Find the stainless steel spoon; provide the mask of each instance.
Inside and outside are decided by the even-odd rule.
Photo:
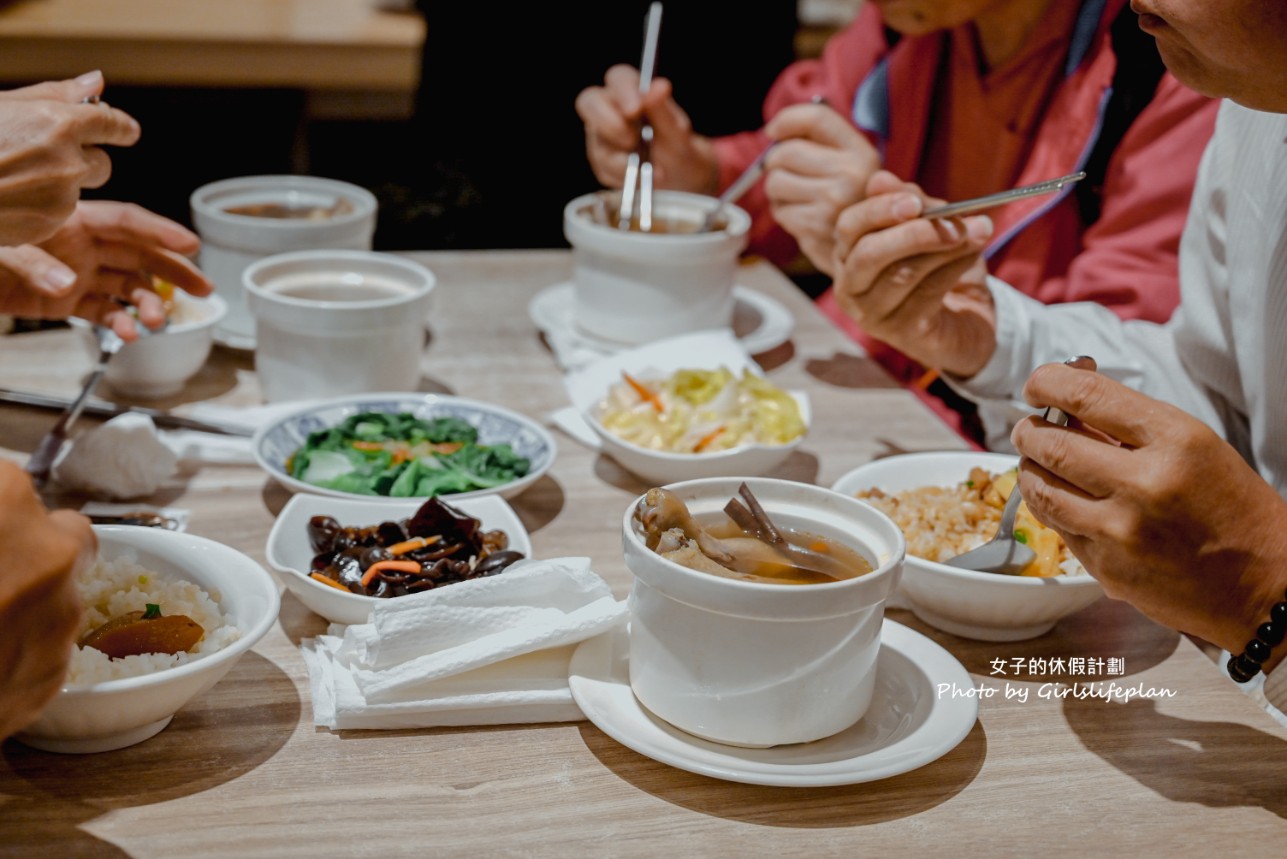
[[[1014,524],[1021,497],[1017,482],[1010,494],[1002,513],[1001,521],[995,534],[987,543],[945,561],[945,565],[981,572],[989,572],[1007,575],[1017,575],[1036,558],[1035,551],[1014,537]]]
[[[1007,500],[996,534],[987,543],[942,562],[947,565],[964,569],[1008,575],[1017,575],[1037,557],[1034,551],[1014,537],[1014,525],[1021,496],[1017,482]],[[1047,408],[1043,414],[1043,419],[1064,427],[1068,421],[1068,415],[1059,409]],[[1094,370],[1096,366],[1094,360],[1085,355],[1067,359],[1064,364],[1080,369]]]
[[[110,359],[125,346],[125,341],[108,326],[94,325],[93,330],[97,340],[99,352],[96,362],[78,395],[62,414],[54,426],[40,441],[24,467],[38,487],[47,482],[58,454],[67,440],[70,430],[83,411],[90,396],[97,387],[105,372]],[[167,321],[160,328],[153,330],[147,328],[140,323],[135,324],[141,338],[163,331],[168,325]]]

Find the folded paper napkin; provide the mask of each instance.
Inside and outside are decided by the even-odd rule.
[[[563,372],[572,372],[585,367],[611,354],[608,350],[579,336],[574,331],[542,327],[542,333],[555,361]]]
[[[63,488],[115,500],[145,497],[159,489],[181,464],[255,464],[250,438],[188,430],[159,431],[149,416],[125,412],[98,426],[80,431],[66,444],[54,466],[53,477]],[[249,431],[309,405],[309,400],[260,406],[234,407],[200,403],[188,409],[186,416],[240,426]]]
[[[110,498],[129,499],[151,494],[174,472],[179,458],[161,439],[151,419],[145,416],[127,413],[119,415],[99,426],[79,434],[71,443],[64,446],[54,464],[52,473],[55,480],[66,489],[100,494]]]
[[[568,680],[569,661],[577,643],[607,631],[626,620],[626,603],[615,600],[609,587],[591,568],[587,557],[516,562],[502,574],[376,603],[366,624],[332,625],[330,634],[304,640],[302,650],[309,671],[315,723],[332,729],[399,729],[428,727],[574,721],[584,718],[571,696]]]

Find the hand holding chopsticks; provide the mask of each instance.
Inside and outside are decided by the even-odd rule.
[[[651,126],[645,121],[641,127],[639,147],[629,155],[618,215],[618,228],[625,230],[632,229],[637,204],[639,229],[645,232],[652,231],[653,190],[653,166],[651,160],[651,145],[653,133]],[[640,74],[639,90],[641,95],[646,94],[651,86],[655,64],[656,51],[662,10],[662,2],[652,2],[645,21],[645,39]]]

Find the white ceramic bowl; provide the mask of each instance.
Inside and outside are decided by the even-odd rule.
[[[253,320],[244,301],[242,274],[247,265],[265,256],[293,251],[320,248],[370,250],[376,225],[377,201],[373,193],[351,183],[305,175],[264,175],[230,178],[210,183],[195,190],[189,198],[193,223],[202,240],[198,263],[229,304],[229,313],[215,331],[219,341],[237,348],[252,349],[255,345]],[[323,209],[344,208],[325,218],[275,218],[233,213],[228,209],[273,202],[294,208],[317,207]]]
[[[745,247],[751,220],[746,212],[735,205],[726,205],[723,216],[724,228],[707,232],[643,232],[619,229],[603,220],[602,214],[619,203],[620,193],[597,192],[577,197],[564,206],[564,234],[572,248],[574,293],[573,320],[576,326],[594,336],[625,345],[639,344],[692,331],[731,326],[734,308],[733,285],[740,254]],[[685,223],[693,230],[717,203],[716,198],[675,191],[657,191],[654,208],[658,225]]]
[[[889,518],[864,502],[809,484],[762,478],[744,479],[775,524],[840,542],[862,554],[874,570],[860,577],[824,584],[761,584],[693,571],[648,549],[634,516],[637,499],[626,509],[622,526],[625,560],[635,579],[630,595],[630,683],[637,698],[650,712],[678,728],[708,740],[738,746],[760,747],[813,741],[840,732],[862,718],[871,701],[885,599],[896,589],[906,549],[903,535]],[[743,478],[719,478],[676,483],[668,487],[683,499],[696,519],[723,518],[722,508],[736,495]]]
[[[419,383],[427,320],[437,279],[428,268],[406,257],[381,252],[325,249],[276,254],[249,264],[243,274],[244,299],[254,320],[256,341],[255,368],[266,400],[273,402],[343,396],[375,390],[414,390]]]
[[[766,474],[781,465],[802,442],[804,434],[784,445],[748,444],[722,451],[696,454],[678,453],[649,449],[627,442],[609,431],[590,413],[584,419],[599,439],[602,450],[625,468],[641,478],[658,485],[692,479],[733,476],[758,476]],[[807,426],[811,418],[807,396],[793,392]]]
[[[1064,575],[1047,578],[1008,576],[966,570],[908,555],[898,595],[919,619],[936,628],[970,639],[1004,642],[1028,639],[1047,633],[1057,621],[1092,604],[1102,596],[1102,586],[1088,574]],[[946,451],[898,455],[872,461],[845,474],[831,487],[846,496],[875,487],[889,493],[927,486],[952,486],[966,479],[972,467],[981,467],[995,473],[1014,468],[1018,460],[1012,455],[966,451]]]
[[[788,443],[780,445],[746,444],[733,448],[705,453],[683,453],[654,450],[624,440],[604,427],[598,416],[598,405],[613,385],[621,384],[623,371],[638,379],[663,378],[680,369],[717,369],[723,366],[739,376],[744,369],[763,376],[762,370],[745,351],[729,329],[705,331],[669,338],[607,356],[565,377],[565,387],[583,422],[597,439],[600,448],[632,473],[657,485],[683,480],[727,476],[759,476],[768,473],[785,461],[803,442],[811,421],[810,405],[806,393],[799,391],[789,391],[798,404],[806,431]]]
[[[104,382],[118,393],[139,398],[159,398],[175,394],[204,366],[214,342],[214,331],[227,312],[227,303],[219,295],[197,298],[177,289],[174,294],[176,320],[162,331],[142,333],[139,339],[124,346],[109,362],[104,374]],[[74,316],[68,322],[77,330],[89,357],[96,361],[99,354],[97,338],[90,323]]]
[[[424,502],[404,499],[359,500],[298,493],[281,510],[268,537],[266,555],[269,565],[278,572],[282,583],[308,608],[333,623],[350,624],[367,622],[371,610],[381,599],[350,593],[319,583],[308,576],[314,554],[308,538],[307,525],[312,516],[331,516],[344,526],[368,526],[412,516]],[[509,537],[508,548],[530,558],[532,551],[529,535],[511,507],[497,495],[460,500],[442,499],[452,507],[479,520],[484,530],[502,529]]]
[[[184,705],[216,684],[246,652],[252,648],[276,621],[279,607],[279,589],[271,574],[250,558],[226,545],[187,533],[133,526],[96,526],[100,557],[108,560],[132,553],[140,564],[164,577],[186,580],[213,594],[216,590],[221,610],[242,631],[239,638],[222,649],[182,665],[140,676],[64,688],[33,723],[16,736],[28,746],[65,754],[109,751],[142,742],[160,732]]]
[[[542,477],[553,463],[557,449],[555,441],[547,430],[534,420],[506,408],[475,400],[444,395],[397,392],[385,392],[337,398],[309,405],[260,428],[252,440],[252,450],[259,465],[272,477],[291,491],[345,498],[369,500],[377,496],[356,494],[309,484],[291,476],[285,467],[289,457],[303,445],[310,433],[337,425],[350,416],[369,411],[394,413],[409,412],[420,418],[457,417],[478,428],[478,443],[484,445],[509,443],[515,452],[530,461],[529,471],[524,477],[494,487],[441,496],[449,502],[495,494],[509,499],[521,493]]]

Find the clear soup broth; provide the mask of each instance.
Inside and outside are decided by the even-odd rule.
[[[371,275],[354,276],[342,274],[330,275],[314,273],[284,277],[269,284],[267,288],[275,294],[290,298],[319,302],[364,302],[407,297],[414,291],[404,284],[394,280]]]

